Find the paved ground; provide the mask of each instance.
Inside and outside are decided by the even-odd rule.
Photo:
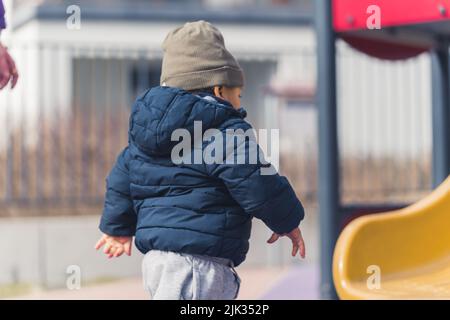
[[[304,266],[302,267],[294,267],[289,269],[270,289],[265,291],[261,296],[261,299],[274,300],[280,299],[287,300],[303,300],[320,299],[319,288],[320,279],[319,278],[319,271],[317,266]]]
[[[311,266],[307,265],[294,267],[254,269],[247,268],[237,269],[242,281],[241,288],[238,299],[242,300],[247,299],[251,300],[258,299],[318,299],[318,271],[316,266]],[[69,290],[65,289],[46,291],[36,291],[28,295],[14,298],[17,299],[41,299],[45,300],[52,299],[72,300],[83,299],[93,300],[104,299],[112,300],[117,299],[147,299],[148,297],[142,286],[141,278],[129,278],[105,284],[88,286],[83,287],[79,290]]]

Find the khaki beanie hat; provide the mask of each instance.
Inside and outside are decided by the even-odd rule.
[[[225,48],[224,39],[220,31],[211,24],[203,20],[193,22],[189,22],[171,31],[166,37],[162,45],[162,48],[164,52],[160,83],[164,86],[178,87],[187,90],[191,90],[212,87],[216,85],[222,85],[230,87],[240,86],[244,86],[244,77],[243,72],[239,64],[230,52]]]

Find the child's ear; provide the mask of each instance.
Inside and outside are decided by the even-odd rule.
[[[214,86],[214,92],[215,96],[222,98],[223,98],[222,93],[221,87],[219,86]]]

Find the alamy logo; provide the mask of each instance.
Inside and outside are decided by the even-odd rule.
[[[279,129],[270,129],[270,139],[268,136],[269,130],[265,129],[258,130],[258,138],[254,129],[249,129],[245,131],[241,129],[226,129],[224,133],[218,129],[210,128],[203,132],[201,121],[194,121],[193,137],[188,129],[181,128],[177,129],[172,132],[171,141],[179,142],[172,148],[171,159],[174,164],[224,164],[228,165],[261,164],[261,175],[272,175],[278,172],[279,165]],[[263,149],[270,150],[265,160]]]
[[[366,25],[369,30],[380,29],[381,29],[381,9],[379,6],[375,5],[370,5],[367,9],[366,13],[371,15],[367,18],[366,23]]]
[[[67,29],[72,30],[80,30],[81,28],[81,8],[77,5],[71,5],[67,7],[66,12],[69,16],[66,21],[66,23]]]
[[[370,275],[367,279],[366,284],[368,289],[371,290],[376,290],[381,288],[381,268],[377,265],[371,265],[367,267],[367,274],[371,274]]]
[[[68,276],[66,280],[66,285],[67,289],[72,290],[79,290],[81,287],[81,270],[80,266],[76,265],[69,265],[66,270],[66,273]]]

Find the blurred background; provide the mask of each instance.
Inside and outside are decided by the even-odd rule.
[[[18,297],[49,298],[147,298],[140,281],[140,254],[136,249],[132,257],[108,260],[92,248],[100,234],[97,228],[103,204],[105,179],[118,153],[127,143],[128,116],[131,105],[136,96],[147,88],[159,85],[162,54],[161,43],[170,30],[189,21],[203,19],[215,24],[223,33],[227,47],[238,59],[247,76],[242,102],[249,115],[248,120],[257,128],[280,129],[280,170],[292,183],[306,210],[306,217],[302,225],[307,247],[307,260],[292,258],[290,240],[283,238],[273,245],[265,244],[271,233],[260,221],[254,219],[249,257],[237,270],[242,279],[240,299],[319,299],[319,231],[317,205],[317,189],[316,48],[313,0],[93,0],[87,1],[37,0],[5,0],[8,27],[1,36],[15,59],[21,76],[17,88],[0,92],[0,270],[0,298]],[[428,53],[401,62],[381,61],[358,52],[339,40],[337,47],[338,71],[338,105],[342,203],[402,206],[419,199],[431,189],[431,107],[430,58]],[[66,289],[69,265],[80,266],[83,287],[74,291]],[[67,28],[67,8],[74,3],[81,8],[81,29]]]

